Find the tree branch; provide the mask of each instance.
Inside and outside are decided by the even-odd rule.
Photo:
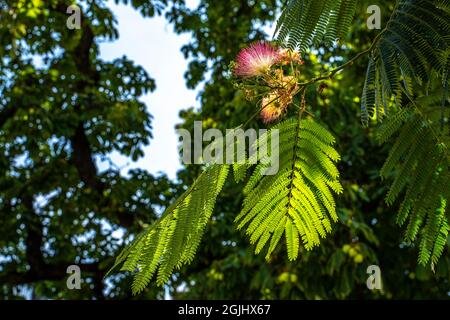
[[[22,203],[26,210],[23,216],[23,220],[25,227],[26,234],[25,239],[25,256],[30,269],[23,272],[17,271],[17,263],[2,264],[3,270],[0,276],[0,284],[5,283],[9,285],[18,285],[31,283],[46,280],[62,281],[67,275],[66,271],[68,266],[75,263],[72,261],[59,261],[56,263],[47,263],[44,258],[42,249],[44,244],[43,227],[41,220],[34,209],[32,196],[27,194],[22,197]],[[104,271],[99,269],[99,262],[85,264],[77,264],[84,273],[92,273],[95,279],[103,275]]]
[[[84,129],[83,122],[80,122],[77,127],[74,135],[70,138],[71,144],[73,151],[71,160],[77,169],[80,179],[84,182],[86,186],[91,188],[96,191],[101,195],[105,189],[105,185],[99,180],[97,169],[92,156],[92,151],[87,137]]]
[[[0,113],[0,128],[2,128],[5,123],[11,118],[15,115],[18,109],[15,107],[4,108]]]

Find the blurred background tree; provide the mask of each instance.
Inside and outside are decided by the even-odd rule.
[[[131,170],[127,176],[121,176],[118,168],[111,165],[109,169],[99,172],[95,159],[107,157],[113,150],[134,160],[143,155],[142,147],[149,143],[151,136],[151,117],[143,103],[138,100],[140,96],[155,89],[154,81],[145,70],[124,57],[108,63],[99,59],[98,41],[118,39],[114,15],[103,1],[81,1],[81,24],[79,30],[66,28],[67,10],[72,1],[9,0],[0,2],[0,159],[0,210],[1,214],[0,235],[0,295],[5,298],[16,298],[19,294],[41,298],[88,298],[104,299],[106,291],[103,281],[104,271],[122,243],[122,238],[113,235],[113,231],[123,231],[125,240],[156,219],[156,212],[167,204],[173,191],[171,182],[164,176],[153,176],[144,170]],[[66,268],[73,263],[81,267],[84,284],[81,290],[66,290]],[[165,1],[132,1],[131,4],[146,17],[161,13]],[[111,278],[113,288],[107,297],[129,296],[128,283],[120,277]],[[148,297],[162,296],[161,289],[154,289]]]
[[[137,97],[156,88],[154,82],[143,69],[124,58],[107,63],[98,57],[98,42],[103,39],[113,40],[118,37],[112,13],[102,1],[82,1],[82,33],[66,29],[66,9],[70,1],[20,1],[0,1],[0,147],[2,155],[0,162],[0,293],[2,298],[18,298],[24,290],[37,298],[130,298],[130,275],[112,275],[104,284],[101,279],[123,243],[153,221],[165,206],[198,175],[200,168],[191,164],[180,171],[176,183],[163,176],[152,176],[144,170],[131,170],[128,176],[122,176],[116,167],[99,173],[94,160],[115,150],[134,159],[142,156],[142,148],[151,138],[151,117]],[[174,275],[164,289],[151,284],[138,298],[163,298],[167,291],[173,298],[254,299],[398,298],[449,298],[450,260],[448,253],[442,257],[434,273],[417,265],[417,248],[402,243],[402,235],[395,223],[395,208],[387,208],[384,202],[385,188],[381,183],[378,172],[386,157],[390,145],[379,147],[375,142],[372,128],[362,128],[358,114],[367,61],[363,59],[325,84],[306,93],[309,107],[334,134],[342,159],[340,170],[345,193],[336,199],[340,222],[319,248],[302,253],[298,261],[289,262],[281,245],[269,264],[260,256],[255,255],[244,233],[236,231],[233,221],[241,206],[242,192],[230,178],[218,200],[215,211],[193,263]],[[188,88],[200,87],[200,109],[189,108],[180,114],[184,121],[178,126],[191,130],[195,120],[202,120],[205,128],[233,128],[256,113],[255,102],[250,102],[231,84],[228,66],[240,49],[252,41],[272,38],[266,32],[279,14],[284,2],[275,0],[236,0],[222,1],[200,0],[193,10],[183,0],[165,1],[135,1],[130,3],[146,17],[164,13],[177,33],[190,33],[193,39],[181,49],[190,64],[185,76]],[[378,3],[382,8],[384,22],[394,6],[389,2],[360,1],[351,32],[337,46],[320,48],[305,55],[304,77],[312,77],[352,57],[369,46],[377,30],[367,30],[367,5]],[[77,263],[83,271],[83,290],[66,290],[66,267]],[[384,291],[368,291],[366,268],[373,263],[381,267]],[[262,127],[261,121],[257,118],[248,125],[254,128]],[[124,230],[124,238],[113,237],[114,230]],[[41,57],[42,62],[36,65],[35,56]]]

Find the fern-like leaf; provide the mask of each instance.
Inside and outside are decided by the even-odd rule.
[[[333,193],[342,193],[342,188],[338,179],[339,173],[334,163],[340,159],[338,152],[332,146],[335,141],[334,137],[323,127],[312,120],[305,120],[289,119],[275,126],[267,133],[268,137],[260,137],[259,144],[268,143],[275,143],[270,140],[272,130],[279,130],[279,172],[274,175],[263,175],[262,171],[268,166],[264,161],[257,165],[244,190],[246,197],[244,201],[242,210],[235,220],[240,230],[246,226],[246,231],[250,238],[251,243],[256,245],[255,253],[259,253],[267,246],[266,260],[271,254],[284,234],[286,239],[288,258],[294,261],[298,256],[300,239],[307,251],[320,244],[320,238],[324,238],[331,230],[331,220],[337,221]]]
[[[300,48],[301,52],[312,46],[316,46],[323,42],[330,43],[345,36],[348,31],[354,16],[356,5],[356,0],[290,0],[279,19],[276,27],[277,40],[281,43],[292,49]]]
[[[187,191],[174,203],[167,209],[161,218],[141,234],[137,236],[133,243],[122,252],[117,258],[113,270],[121,266],[120,271],[126,271],[135,272],[132,290],[134,294],[141,292],[147,285],[153,276],[157,274],[157,283],[161,285],[167,282],[173,271],[192,261],[202,237],[204,230],[213,210],[217,195],[221,190],[229,170],[229,166],[213,164],[206,168]]]
[[[420,235],[419,251],[419,263],[425,265],[431,262],[431,266],[434,267],[446,246],[449,229],[448,218],[446,214],[447,204],[450,198],[450,189],[448,184],[450,180],[450,160],[448,152],[448,146],[443,141],[444,135],[435,129],[435,122],[428,121],[415,109],[411,110],[411,106],[403,109],[386,121],[378,134],[379,140],[383,143],[396,134],[397,138],[381,171],[381,176],[386,179],[395,176],[385,200],[390,206],[404,193],[397,217],[397,224],[402,225],[408,221],[405,235],[405,239],[411,243]]]
[[[375,72],[366,75],[366,83],[370,83],[375,74],[380,80],[381,85],[376,87],[378,95],[385,97],[384,101],[393,96],[399,100],[401,89],[403,86],[409,95],[413,95],[413,86],[419,86],[428,87],[433,73],[436,72],[442,78],[444,91],[443,105],[447,96],[448,86],[448,55],[450,47],[450,23],[450,14],[448,8],[444,6],[442,1],[434,0],[398,0],[394,11],[381,36],[372,51],[372,55],[369,65],[374,60],[378,61]],[[381,106],[381,100],[375,98],[375,107],[378,111]],[[374,94],[364,89],[362,100],[368,94]]]

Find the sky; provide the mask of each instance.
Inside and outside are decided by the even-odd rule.
[[[156,82],[157,87],[155,91],[144,96],[140,100],[144,102],[153,117],[152,124],[153,138],[148,146],[144,147],[145,155],[136,162],[117,153],[111,154],[111,159],[121,170],[122,174],[126,174],[130,168],[142,168],[153,174],[166,173],[170,179],[175,179],[177,170],[182,168],[178,152],[178,137],[175,131],[175,124],[182,122],[178,115],[180,110],[194,106],[199,107],[196,98],[198,91],[186,89],[184,76],[188,62],[184,57],[180,50],[183,45],[189,42],[190,34],[177,35],[173,31],[173,27],[162,17],[143,18],[139,12],[128,5],[116,5],[110,1],[109,6],[112,10],[118,22],[119,39],[113,42],[100,44],[100,54],[102,59],[109,61],[126,55],[130,60],[143,67]],[[108,163],[97,160],[100,171],[108,168]],[[197,0],[186,1],[190,6],[194,6]]]

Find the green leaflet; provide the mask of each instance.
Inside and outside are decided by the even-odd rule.
[[[243,205],[243,209],[236,219],[239,229],[245,226],[257,253],[268,247],[267,260],[285,233],[289,259],[293,260],[297,258],[301,241],[307,250],[320,244],[320,238],[324,238],[331,230],[331,220],[337,221],[333,193],[342,193],[342,188],[338,180],[339,172],[334,164],[341,158],[332,146],[335,142],[334,137],[324,128],[312,120],[303,120],[289,119],[275,126],[270,130],[279,130],[279,147],[280,157],[278,173],[266,176],[261,174],[262,170],[273,164],[262,161],[257,165],[244,190],[247,195]],[[135,272],[132,288],[134,294],[141,292],[155,275],[157,283],[161,285],[168,281],[173,271],[192,261],[207,223],[212,213],[216,198],[224,183],[230,166],[213,164],[207,167],[190,188],[174,203],[168,208],[160,219],[138,236],[133,243],[123,250],[110,272],[117,269],[124,271]],[[249,163],[233,164],[238,180],[242,180],[251,166]],[[266,147],[272,143],[271,131],[267,131],[256,143],[258,148]]]
[[[448,75],[450,51],[450,14],[448,2],[436,0],[398,0],[392,15],[379,36],[372,50],[361,100],[361,119],[363,124],[367,125],[370,117],[379,121],[387,113],[388,101],[393,97],[400,103],[400,88],[404,86],[411,96],[415,85],[428,86],[434,70],[441,77],[444,89],[442,101],[442,114],[445,107],[445,100],[448,95]],[[341,39],[347,34],[355,13],[356,0],[290,0],[283,11],[277,24],[276,33],[278,42],[282,45],[292,49],[298,48],[303,52],[310,48],[324,43],[329,44],[336,40]]]
[[[278,41],[283,44],[292,49],[299,48],[304,51],[312,46],[316,46],[323,42],[330,44],[334,41],[344,37],[348,31],[354,16],[356,5],[356,0],[290,0],[287,5],[278,21],[276,31]]]
[[[339,174],[335,165],[340,155],[331,147],[335,142],[334,137],[323,127],[312,120],[305,120],[289,119],[271,128],[279,131],[280,148],[280,166],[277,174],[264,176],[260,171],[265,168],[263,164],[257,165],[244,190],[246,197],[244,201],[242,210],[235,220],[240,230],[246,226],[246,232],[250,237],[251,243],[256,245],[255,252],[259,253],[267,246],[266,260],[271,254],[284,234],[286,239],[287,252],[290,260],[294,260],[298,257],[300,242],[308,250],[320,244],[320,239],[326,237],[327,233],[331,232],[331,220],[337,221],[334,198],[333,193],[342,193],[342,188],[338,180]]]
[[[376,82],[375,91],[369,91],[365,85],[362,100],[362,122],[367,125],[367,109],[374,104],[376,112],[376,120],[382,119],[378,111],[387,106],[385,102],[393,96],[399,105],[401,96],[401,88],[404,88],[409,95],[413,95],[414,86],[428,87],[434,71],[441,77],[444,85],[443,102],[447,94],[448,88],[447,84],[448,64],[447,58],[450,48],[450,39],[448,35],[450,31],[450,15],[448,9],[436,0],[398,0],[394,11],[381,36],[374,49],[369,64],[374,64],[375,70],[367,73],[366,84]],[[377,96],[384,97],[377,100]],[[376,65],[373,61],[377,61]]]
[[[419,263],[423,265],[430,263],[433,269],[447,244],[447,239],[449,231],[447,207],[450,196],[449,180],[450,180],[448,146],[442,140],[445,134],[440,133],[435,122],[425,120],[421,114],[406,107],[388,119],[379,132],[378,138],[382,142],[386,142],[390,137],[397,135],[396,140],[381,171],[381,176],[387,179],[393,176],[393,180],[386,197],[386,202],[390,205],[400,198],[401,203],[397,217],[397,223],[402,226],[407,222],[405,241],[414,242],[419,236]]]
[[[361,101],[361,121],[364,126],[368,126],[369,116],[369,110],[374,108],[373,107],[376,103],[376,93],[375,89],[376,87],[375,83],[376,71],[376,64],[373,58],[371,58],[368,65],[366,74],[366,78],[363,90]]]
[[[136,238],[134,242],[121,253],[117,258],[114,266],[110,272],[121,266],[120,271],[126,271],[135,272],[132,290],[134,294],[141,292],[147,285],[153,276],[157,274],[157,283],[161,285],[168,281],[174,269],[180,269],[183,265],[192,261],[202,237],[205,228],[212,213],[217,196],[221,190],[228,174],[229,165],[211,165],[205,169],[190,188],[166,210],[161,218]]]

